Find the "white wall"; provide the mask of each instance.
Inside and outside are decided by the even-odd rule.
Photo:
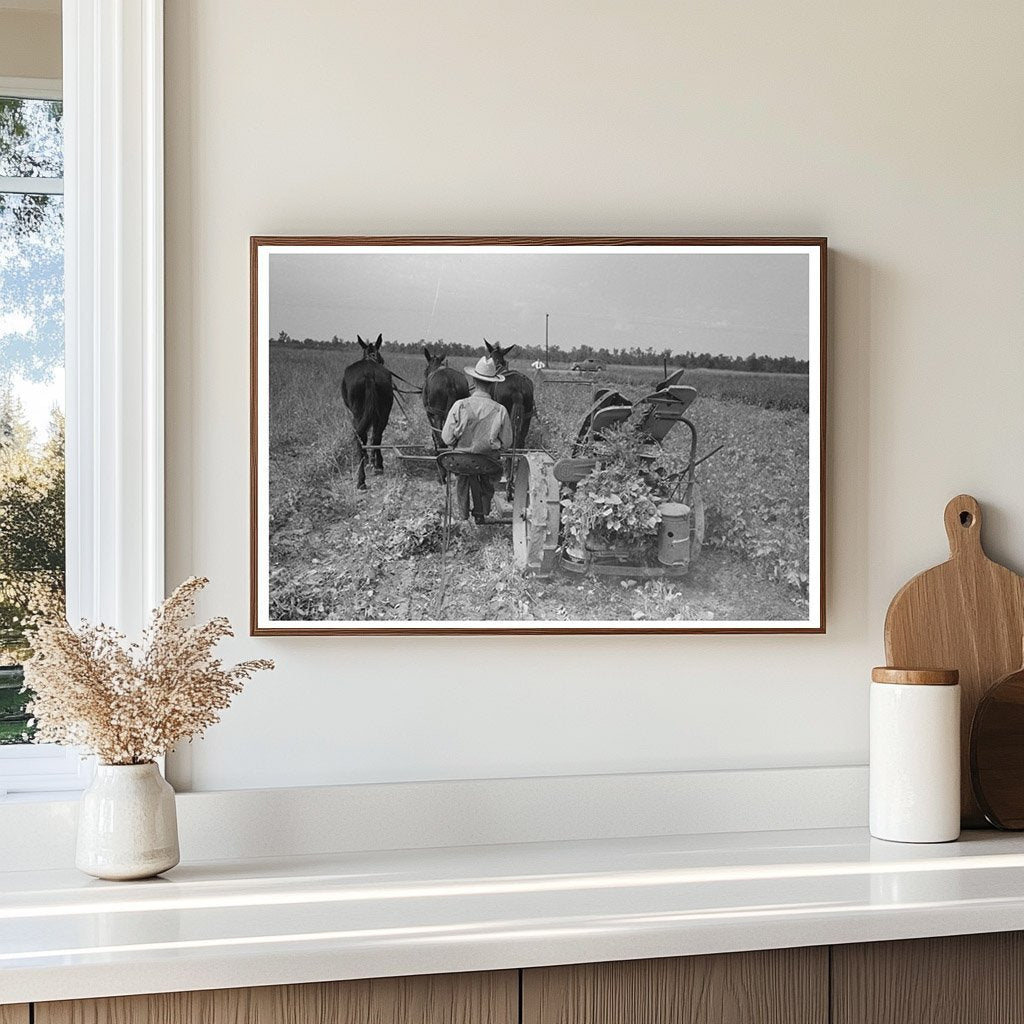
[[[247,618],[247,238],[258,233],[825,234],[832,248],[828,636],[821,637],[239,639],[229,653],[276,657],[278,671],[255,682],[191,756],[197,789],[531,774],[860,763],[866,759],[866,688],[870,666],[880,661],[882,620],[889,596],[909,574],[946,557],[941,509],[962,489],[984,501],[989,551],[1024,569],[1024,420],[1020,395],[1024,374],[1024,63],[1024,6],[1018,3],[757,0],[752,3],[523,2],[514,4],[236,0],[167,0],[168,318],[168,573],[171,584],[195,570],[214,579],[205,610],[226,612],[243,631]]]

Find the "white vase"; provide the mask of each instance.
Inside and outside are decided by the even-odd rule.
[[[82,871],[98,878],[113,880],[126,880],[152,877],[175,866],[180,860],[174,791],[161,775],[156,763],[137,765],[97,765],[93,781],[81,797],[76,858],[76,866]]]

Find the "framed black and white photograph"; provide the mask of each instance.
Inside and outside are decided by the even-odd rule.
[[[824,632],[825,243],[821,238],[275,238],[251,238],[251,626],[253,634],[435,633]]]

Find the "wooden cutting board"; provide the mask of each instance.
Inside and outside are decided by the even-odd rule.
[[[953,498],[945,508],[944,519],[951,559],[912,578],[893,598],[885,619],[885,646],[888,665],[899,668],[958,668],[962,693],[961,728],[961,814],[964,827],[985,827],[986,821],[973,795],[970,774],[970,732],[975,710],[990,686],[1020,666],[1021,641],[1024,634],[1024,578],[986,557],[981,543],[982,513],[978,502],[967,494]]]
[[[972,724],[970,758],[972,787],[976,799],[989,822],[998,827],[1011,830],[1024,830],[1024,667],[994,684],[980,701]]]

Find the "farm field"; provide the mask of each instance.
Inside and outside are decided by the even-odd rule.
[[[696,387],[702,398],[735,401],[767,409],[809,411],[808,375],[711,369],[696,367],[686,370],[684,382]],[[659,366],[612,365],[606,366],[606,372],[597,377],[612,379],[618,384],[639,386],[656,383],[664,378],[663,368]],[[559,372],[564,368],[552,363],[552,370]]]
[[[341,373],[356,353],[270,346],[270,610],[273,619],[320,620],[681,620],[692,621],[805,619],[807,615],[808,555],[808,380],[806,376],[692,369],[683,378],[700,393],[689,414],[699,430],[698,455],[726,446],[698,470],[707,509],[705,549],[688,576],[678,580],[618,580],[557,573],[548,580],[522,576],[514,566],[508,527],[457,524],[446,556],[441,550],[444,491],[434,476],[409,476],[386,451],[384,476],[368,475],[369,491],[355,490],[356,453],[349,417],[341,399]],[[567,455],[578,422],[590,403],[590,387],[538,382],[536,392],[538,412],[527,445]],[[426,416],[418,395],[400,395],[383,440],[385,444],[429,444]],[[637,398],[663,376],[660,367],[609,366],[596,377]],[[419,385],[425,364],[422,357],[384,352],[387,367]],[[512,365],[532,375],[526,359]],[[452,357],[450,364],[459,367],[469,359]],[[668,436],[685,440],[685,427]]]

